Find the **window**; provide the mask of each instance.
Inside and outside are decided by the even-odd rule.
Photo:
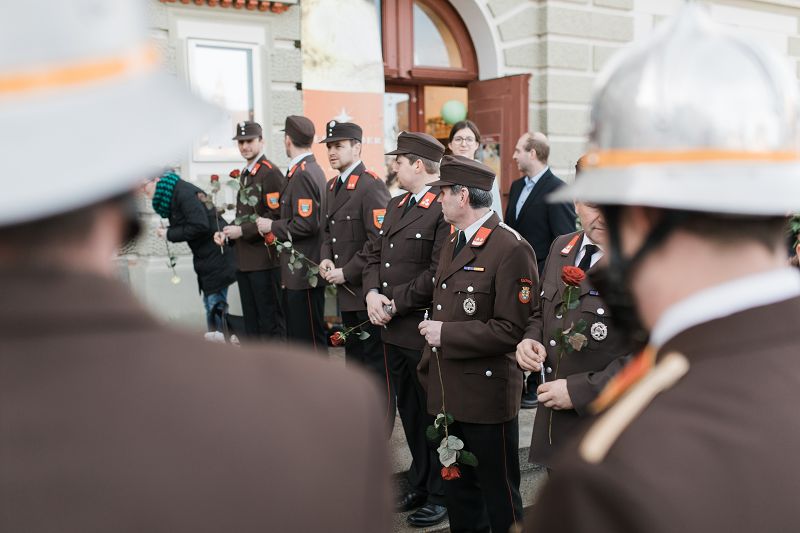
[[[462,68],[461,55],[455,38],[442,19],[428,6],[424,2],[415,1],[413,5],[413,27],[414,31],[413,54],[415,66],[425,66],[451,68]]]

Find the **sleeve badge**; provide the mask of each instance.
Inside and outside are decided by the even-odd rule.
[[[376,228],[381,229],[385,217],[386,209],[373,209],[373,222]]]
[[[530,302],[531,298],[531,285],[522,285],[520,290],[518,294],[518,298],[521,303],[526,304]]]
[[[265,197],[267,205],[270,209],[278,209],[280,206],[279,198],[281,194],[278,192],[271,193],[266,193]]]
[[[298,214],[303,217],[308,217],[312,215],[313,211],[313,204],[312,199],[307,199],[299,198],[298,201]]]

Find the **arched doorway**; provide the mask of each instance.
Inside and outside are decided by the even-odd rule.
[[[384,110],[384,140],[387,150],[392,150],[397,133],[404,130],[427,132],[446,144],[450,126],[442,111],[444,104],[454,100],[463,104],[467,111],[467,117],[476,122],[483,136],[481,151],[483,161],[493,167],[497,174],[504,204],[511,183],[517,176],[516,166],[511,157],[516,140],[528,127],[528,75],[512,76],[490,80],[478,80],[479,65],[471,36],[459,12],[448,0],[375,0],[382,20],[381,24],[385,85]]]

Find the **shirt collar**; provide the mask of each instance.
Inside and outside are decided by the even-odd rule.
[[[598,250],[598,254],[603,252],[603,248],[592,240],[584,231],[583,237],[579,251],[584,251],[586,246],[590,244],[593,245],[597,246]]]
[[[549,166],[545,166],[543,170],[534,176],[533,177],[525,176],[525,184],[530,187],[534,186],[543,175],[549,170]]]
[[[418,205],[422,198],[431,188],[430,186],[425,186],[421,191],[416,194],[412,195],[414,197],[415,201]]]
[[[465,237],[467,242],[471,241],[472,238],[478,230],[494,213],[490,208],[487,213],[479,219],[464,230]]]
[[[343,183],[360,163],[361,163],[361,160],[357,160],[352,164],[343,172],[340,174],[340,178]]]
[[[795,268],[785,267],[761,273],[749,275],[708,288],[696,293],[669,307],[660,317],[651,332],[650,342],[655,348],[659,348],[678,334],[694,326],[756,307],[764,306],[795,297],[800,296],[800,275]]]
[[[248,172],[252,172],[252,169],[259,160],[263,157],[264,157],[264,153],[262,152],[258,154],[258,156],[253,160],[252,164],[250,164],[245,167]]]
[[[312,154],[312,152],[308,151],[297,156],[290,161],[288,166],[290,170],[293,166],[294,166],[298,164],[302,159]]]

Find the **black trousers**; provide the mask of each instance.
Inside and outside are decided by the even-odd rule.
[[[285,335],[285,323],[281,303],[280,268],[248,272],[237,271],[236,275],[239,288],[246,334],[250,339],[283,339]]]
[[[478,467],[460,465],[461,478],[444,482],[445,494],[451,529],[453,533],[480,532],[506,533],[515,522],[522,522],[522,504],[519,489],[520,484],[518,417],[501,424],[476,424],[457,421],[449,426],[450,433],[460,438],[464,443],[464,449],[475,454],[478,461]]]
[[[366,310],[362,311],[341,311],[343,326],[348,329],[362,324],[359,329],[371,334],[368,338],[363,340],[359,339],[357,330],[346,338],[345,349],[346,363],[360,365],[375,376],[381,389],[385,394],[383,398],[383,406],[390,436],[393,427],[396,407],[395,391],[387,367],[387,352],[381,340],[380,329],[369,322]]]
[[[327,356],[327,340],[325,335],[324,314],[324,301],[325,287],[319,287],[302,290],[283,289],[283,306],[286,316],[286,324],[287,340],[307,345],[320,354]]]
[[[439,444],[428,440],[425,433],[428,426],[433,424],[435,418],[427,413],[427,400],[425,392],[418,379],[417,368],[421,358],[421,351],[385,344],[387,352],[391,380],[395,388],[398,410],[412,458],[412,463],[408,473],[408,480],[414,492],[426,495],[428,503],[445,505],[443,480],[440,471],[441,467],[436,450]]]

